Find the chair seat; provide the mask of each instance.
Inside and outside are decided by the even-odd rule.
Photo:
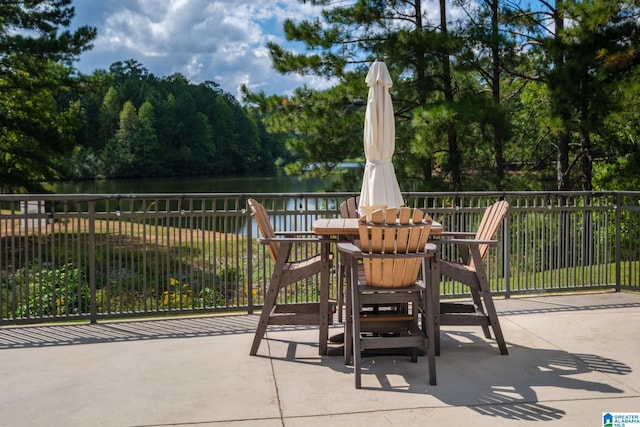
[[[441,260],[440,263],[440,269],[445,271],[450,270],[454,270],[465,271],[471,274],[475,275],[476,271],[475,268],[465,264],[462,264],[445,260]]]
[[[288,262],[285,267],[285,269],[290,270],[294,270],[306,268],[311,265],[312,265],[317,262],[321,259],[321,255],[317,253],[317,255],[311,257],[303,260],[293,261]]]
[[[443,276],[448,277],[455,281],[468,284],[477,287],[475,284],[476,282],[477,284],[476,269],[468,265],[452,262],[444,260],[440,260],[440,272]]]

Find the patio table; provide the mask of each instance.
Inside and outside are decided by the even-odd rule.
[[[313,221],[312,228],[316,234],[326,236],[357,236],[359,233],[358,222],[358,218],[320,218]],[[432,221],[431,236],[436,238],[442,235],[443,231],[443,226],[438,222]]]
[[[359,219],[355,218],[318,218],[312,224],[312,230],[317,234],[326,237],[330,237],[334,243],[346,237],[357,237],[359,234]],[[439,289],[440,287],[440,269],[439,265],[440,255],[440,245],[437,244],[436,255],[430,258],[429,264],[430,268],[433,293],[431,296],[434,302],[434,321],[436,325],[436,331],[438,331],[440,299]],[[435,243],[438,242],[443,233],[443,227],[441,223],[432,220],[432,226],[429,240]],[[329,272],[323,275],[326,279],[322,284],[324,292],[328,294],[328,282]],[[333,342],[340,342],[343,333],[329,338]],[[439,349],[440,345],[439,336],[432,339],[439,354]],[[323,252],[330,252],[330,245],[325,243],[321,246]],[[334,355],[340,354],[340,352],[330,351],[325,354]],[[324,254],[328,257],[328,253]]]

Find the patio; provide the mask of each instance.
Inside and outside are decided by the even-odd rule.
[[[191,425],[278,426],[469,425],[479,426],[528,425],[536,421],[554,421],[554,425],[579,426],[602,425],[602,412],[640,412],[640,294],[606,292],[527,297],[495,300],[510,354],[502,357],[493,342],[484,339],[479,328],[443,327],[442,354],[437,361],[438,386],[428,386],[424,357],[412,365],[406,357],[364,358],[363,390],[355,390],[352,368],[344,365],[342,357],[318,356],[316,328],[270,328],[256,358],[248,355],[258,315],[233,315],[15,327],[0,327],[0,389],[1,425],[58,426],[108,426]],[[337,324],[332,327],[336,333],[342,326]]]

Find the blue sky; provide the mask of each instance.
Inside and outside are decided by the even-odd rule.
[[[240,84],[247,84],[253,91],[263,91],[268,94],[285,94],[304,84],[320,88],[329,84],[315,77],[283,76],[273,70],[266,46],[267,40],[282,44],[286,43],[282,30],[283,21],[287,17],[298,19],[316,16],[318,9],[294,0],[72,0],[76,13],[72,26],[89,25],[97,28],[98,34],[92,50],[82,54],[75,67],[86,75],[97,69],[108,69],[113,62],[135,59],[152,73],[160,77],[180,73],[195,84],[209,79],[219,84],[223,90],[237,96]]]
[[[87,75],[98,69],[107,70],[113,62],[133,59],[139,62],[150,72],[159,77],[180,73],[193,83],[210,80],[219,84],[223,90],[238,97],[240,85],[247,84],[252,91],[263,91],[268,94],[290,94],[294,88],[305,84],[318,89],[329,87],[331,83],[314,76],[282,75],[273,70],[266,43],[271,40],[288,47],[282,29],[284,20],[288,17],[298,21],[319,16],[320,9],[298,0],[72,0],[76,13],[72,26],[89,25],[97,28],[98,34],[93,49],[82,54],[76,68]],[[429,19],[437,21],[439,12],[436,0],[422,0]],[[457,11],[450,5],[448,12],[454,20]]]

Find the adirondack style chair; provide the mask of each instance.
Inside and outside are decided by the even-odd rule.
[[[328,240],[320,238],[311,232],[297,232],[275,233],[264,206],[254,199],[249,199],[248,204],[261,235],[259,242],[266,245],[274,264],[270,281],[265,293],[262,311],[250,352],[251,355],[256,355],[260,344],[269,325],[319,325],[319,354],[327,354],[328,326],[332,321],[335,308],[335,303],[330,304],[328,300],[328,274],[330,260],[328,250],[305,259],[299,260],[291,260],[293,245],[314,243],[329,244]],[[316,274],[327,274],[322,280],[326,280],[326,291],[321,289],[321,303],[278,303],[278,298],[282,290]]]
[[[485,255],[491,245],[497,245],[498,241],[494,240],[509,208],[508,201],[498,201],[487,208],[475,233],[460,232],[456,233],[444,233],[440,245],[452,244],[457,245],[461,260],[460,262],[440,260],[440,274],[469,287],[473,303],[458,303],[440,302],[439,321],[435,324],[439,335],[439,325],[476,325],[481,326],[486,338],[491,338],[490,327],[493,331],[501,354],[507,355],[508,351],[499,322],[484,264]],[[438,340],[436,354],[440,353]]]
[[[361,388],[361,351],[376,349],[400,349],[411,348],[411,362],[417,361],[419,349],[424,349],[427,358],[430,384],[436,385],[435,352],[432,341],[435,336],[434,315],[434,300],[430,298],[432,285],[428,271],[428,261],[436,251],[436,246],[427,242],[431,227],[431,218],[418,209],[400,208],[373,212],[369,223],[364,216],[360,218],[359,227],[360,248],[349,242],[338,243],[338,250],[346,259],[349,272],[347,314],[345,329],[345,362],[350,363],[352,354],[356,388]],[[405,307],[404,311],[376,309],[400,304]],[[419,280],[419,274],[422,270],[422,276],[425,280]]]

